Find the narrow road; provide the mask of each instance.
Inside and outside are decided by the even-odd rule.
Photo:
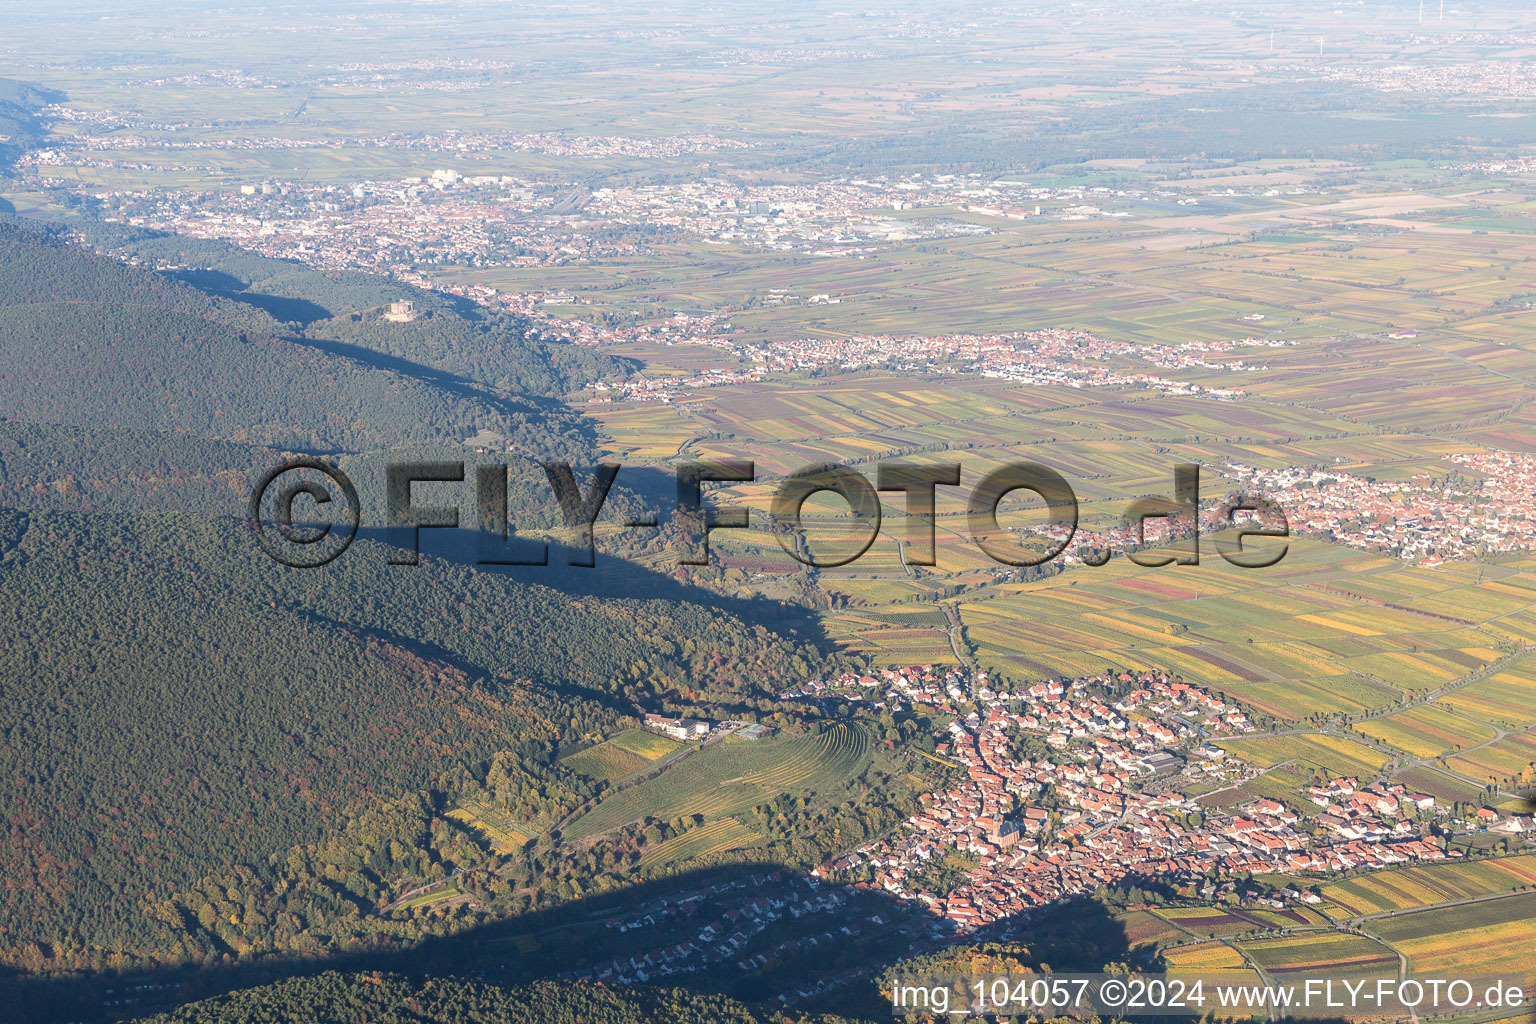
[[[406,901],[440,887],[444,887],[450,884],[463,873],[464,868],[457,868],[445,878],[407,891],[380,909],[379,914],[387,913]]]
[[[975,670],[968,654],[962,653],[960,636],[961,624],[957,610],[952,602],[941,602],[941,606],[944,610],[949,624],[947,634],[951,648],[960,664],[968,670]]]

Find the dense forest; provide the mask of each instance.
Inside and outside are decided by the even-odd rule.
[[[0,222],[0,408],[12,419],[123,429],[180,433],[308,451],[357,451],[427,443],[456,445],[485,431],[507,439],[520,451],[541,458],[578,459],[591,450],[591,426],[559,401],[563,395],[592,379],[628,372],[618,360],[528,337],[519,322],[438,299],[427,303],[421,320],[391,325],[371,310],[322,321],[313,337],[254,304],[70,246],[50,232]],[[312,273],[297,282],[315,286],[330,280]]]
[[[211,320],[233,330],[275,336],[281,329],[281,323],[255,307],[213,295],[148,270],[101,257],[66,243],[64,233],[14,218],[0,223],[0,307],[24,306],[39,303],[89,303],[143,308]]]
[[[170,1013],[147,1019],[152,1024],[424,1024],[651,1024],[662,1020],[676,1024],[781,1024],[792,1019],[797,1024],[840,1024],[846,1018],[755,1008],[724,996],[698,994],[687,990],[636,986],[615,988],[587,983],[541,982],[513,988],[478,981],[446,978],[417,980],[391,974],[345,974],[329,972],[312,977],[292,979],[184,1006]]]
[[[0,418],[0,506],[21,509],[51,509],[65,511],[183,511],[204,514],[236,515],[249,497],[252,482],[284,456],[275,450],[228,441],[207,440],[191,435],[24,422]]]
[[[601,732],[623,716],[682,692],[730,708],[762,701],[781,678],[801,678],[824,667],[815,648],[686,599],[576,597],[506,575],[432,559],[417,568],[393,567],[373,540],[315,573],[286,570],[255,554],[244,526],[223,518],[4,511],[0,516],[0,630],[28,641],[0,651],[4,789],[7,944],[26,965],[98,962],[117,953],[129,961],[159,950],[163,929],[143,910],[149,893],[167,895],[212,871],[265,862],[266,855],[317,840],[346,813],[424,787],[459,788],[504,750],[537,778],[562,740]],[[519,800],[520,786],[502,785],[508,806]]]
[[[290,341],[249,336],[202,318],[134,306],[76,302],[10,306],[0,311],[0,403],[13,417],[127,429],[181,432],[302,450],[353,450],[413,442],[454,442],[486,429],[508,436],[524,428],[509,409],[444,392],[414,380],[325,355]]]
[[[455,799],[473,797],[536,827],[548,827],[592,797],[600,784],[557,766],[560,754],[632,722],[639,712],[684,705],[730,714],[771,708],[781,682],[831,670],[812,618],[777,602],[725,598],[618,559],[609,572],[571,574],[558,548],[550,567],[515,573],[442,549],[413,568],[394,566],[378,532],[383,464],[404,458],[495,459],[514,464],[509,500],[514,523],[554,522],[553,493],[535,459],[555,456],[585,467],[597,458],[592,427],[560,399],[591,379],[629,372],[623,362],[530,335],[518,321],[442,297],[351,275],[327,275],[212,244],[98,227],[92,243],[168,269],[162,273],[82,249],[56,230],[0,221],[0,630],[24,642],[0,646],[0,865],[4,962],[23,972],[205,963],[267,951],[301,955],[451,931],[457,923],[382,909],[403,888],[452,876],[498,915],[570,897],[585,860],[540,849],[505,858],[445,814]],[[368,526],[347,556],[317,571],[290,571],[261,556],[241,518],[254,479],[293,450],[323,452],[358,480]],[[462,442],[487,429],[521,452],[475,455]],[[403,295],[418,304],[418,320],[389,325],[377,307]],[[611,515],[634,512],[640,499],[622,479],[610,499]],[[816,825],[797,809],[764,810],[787,827]],[[874,828],[885,819],[846,817],[848,829]]]

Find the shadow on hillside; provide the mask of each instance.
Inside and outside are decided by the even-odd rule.
[[[435,559],[528,584],[548,587],[570,597],[610,600],[644,599],[682,602],[715,609],[738,618],[746,624],[794,634],[797,639],[828,651],[830,643],[817,612],[798,604],[756,595],[723,594],[697,585],[671,571],[677,556],[669,551],[660,556],[659,569],[608,551],[613,542],[600,537],[587,566],[588,551],[556,539],[549,540],[542,564],[518,565],[484,564],[483,534],[474,529],[474,468],[466,462],[464,483],[418,485],[413,500],[424,505],[439,503],[459,508],[459,528],[423,528],[417,533],[417,547],[423,560]],[[601,520],[613,519],[608,509],[621,501],[639,514],[667,525],[676,502],[676,479],[670,472],[650,467],[625,467],[620,471]],[[383,565],[402,551],[397,541],[410,542],[375,524],[381,516],[382,473],[357,478],[365,522],[358,530],[354,547],[340,557],[372,559]],[[518,558],[536,558],[537,545],[526,543],[513,552]],[[632,531],[642,539],[656,535],[656,528],[633,526]],[[393,566],[391,572],[418,572],[414,566]],[[513,521],[521,519],[514,509]]]
[[[514,422],[521,417],[560,417],[569,420],[589,442],[595,439],[595,428],[560,399],[537,394],[523,393],[512,396],[466,377],[405,358],[347,342],[296,335],[283,337],[285,341],[335,357],[352,360],[371,369],[387,371],[410,379],[461,399],[480,402]]]
[[[1001,941],[1027,946],[1026,961],[1060,970],[1098,971],[1106,964],[1133,960],[1123,927],[1096,901],[1076,898],[967,936],[957,936],[947,922],[876,889],[815,883],[796,870],[766,863],[695,870],[503,921],[473,927],[455,936],[426,938],[409,949],[356,951],[310,960],[277,958],[209,966],[49,978],[0,973],[0,997],[31,1021],[99,1020],[146,1015],[179,1004],[288,977],[327,970],[399,972],[417,977],[458,976],[512,985],[545,978],[595,978],[615,984],[644,982],[724,994],[752,1002],[798,1004],[817,1011],[886,1019],[890,1011],[880,994],[877,973],[901,959],[920,957],[916,970],[946,971],[945,948]]]
[[[278,321],[298,324],[302,327],[332,317],[331,311],[310,300],[273,295],[257,292],[221,293],[226,297],[266,312]]]
[[[165,276],[187,283],[203,291],[262,310],[277,320],[306,326],[311,323],[334,316],[332,312],[319,304],[306,299],[292,298],[251,290],[251,284],[226,271],[210,268],[167,270]]]
[[[461,397],[501,403],[505,407],[502,411],[526,411],[532,409],[571,411],[558,399],[526,394],[517,395],[516,405],[509,399],[470,379],[399,356],[351,343],[331,339],[290,336],[283,340],[334,356],[360,362],[371,368],[395,373]]]
[[[547,565],[519,566],[479,565],[478,535],[470,530],[422,530],[422,566],[387,565],[389,558],[401,554],[384,528],[360,528],[356,543],[341,558],[370,560],[379,564],[381,584],[386,584],[391,573],[431,572],[430,561],[436,559],[524,584],[544,587],[572,600],[619,601],[659,601],[711,609],[740,620],[745,631],[761,628],[828,654],[835,646],[817,612],[804,606],[755,594],[744,596],[723,594],[697,585],[684,578],[598,551],[593,568],[571,567],[568,563],[577,550],[553,541],[549,544]],[[368,631],[402,648],[457,667],[472,676],[484,675],[484,667],[466,663],[449,649],[422,638],[372,627]],[[604,705],[614,705],[614,693],[593,691],[581,694]],[[506,609],[507,622],[538,626],[520,619],[516,609]],[[717,710],[726,715],[750,709],[721,705]],[[764,682],[764,694],[775,692],[772,679]],[[626,705],[619,709],[632,714],[640,710]],[[314,571],[275,567],[284,572]],[[561,687],[577,692],[567,681]]]

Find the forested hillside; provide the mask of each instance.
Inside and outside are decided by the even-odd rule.
[[[141,307],[214,320],[232,329],[273,335],[281,329],[278,321],[257,308],[213,295],[161,275],[98,256],[66,244],[59,232],[21,221],[0,221],[0,307],[24,306],[39,303],[92,303]]]
[[[0,310],[0,403],[12,417],[47,422],[80,422],[90,426],[188,433],[302,450],[353,450],[415,442],[450,443],[488,429],[508,436],[521,428],[512,409],[449,394],[414,380],[325,355],[283,339],[247,335],[203,318],[142,307],[100,303],[39,303]]]
[[[46,134],[36,120],[35,113],[39,107],[62,98],[57,92],[8,78],[0,78],[0,170],[4,170],[17,156],[27,148],[38,143]]]
[[[0,647],[0,761],[6,834],[4,927],[14,959],[28,965],[95,961],[114,951],[133,961],[160,950],[162,927],[146,909],[153,901],[204,876],[321,838],[343,815],[489,761],[497,751],[516,752],[518,771],[536,779],[560,740],[612,725],[617,714],[686,690],[704,698],[736,703],[764,697],[778,679],[801,677],[821,666],[817,651],[687,600],[578,598],[497,573],[435,561],[413,568],[387,565],[386,552],[368,539],[326,569],[300,573],[271,563],[255,551],[244,525],[222,517],[101,515],[13,510],[0,513],[0,631],[27,642]]]
[[[252,482],[283,457],[273,449],[179,434],[0,420],[0,507],[78,511],[181,511],[235,516],[248,500]]]
[[[259,256],[221,241],[169,235],[109,224],[85,223],[78,228],[84,241],[97,249],[152,265],[176,267],[165,274],[224,299],[266,311],[274,318],[302,328],[309,337],[332,340],[513,393],[559,396],[594,380],[612,380],[628,374],[633,368],[629,361],[571,345],[545,341],[521,319],[442,294],[355,272],[323,272],[292,262]],[[390,323],[376,315],[387,303],[409,299],[421,315],[409,323]]]
[[[576,459],[589,449],[590,428],[558,399],[591,378],[624,373],[622,363],[588,352],[523,337],[517,322],[438,298],[426,300],[421,320],[391,325],[372,312],[323,321],[312,337],[245,296],[205,289],[67,245],[52,233],[0,221],[0,409],[10,419],[91,427],[182,433],[300,450],[359,451],[411,444],[457,444],[484,431],[515,441],[518,449],[540,457]],[[314,289],[330,280],[313,272],[273,273],[294,291]]]
[[[208,962],[260,951],[321,953],[329,935],[416,939],[417,930],[378,910],[393,893],[487,856],[466,831],[445,828],[447,803],[468,787],[519,820],[552,824],[590,796],[595,783],[554,767],[563,746],[684,698],[731,708],[762,706],[782,682],[828,669],[813,632],[774,602],[726,602],[639,567],[616,563],[612,574],[514,573],[428,556],[418,568],[393,567],[375,529],[382,464],[404,457],[476,459],[462,441],[489,429],[526,454],[512,484],[513,516],[551,515],[549,485],[528,455],[595,461],[592,427],[560,398],[593,377],[627,372],[623,364],[588,351],[526,337],[517,321],[420,292],[418,321],[390,325],[377,316],[378,285],[227,251],[190,256],[170,274],[89,252],[37,227],[0,222],[0,632],[21,641],[0,646],[0,800],[3,962],[24,971]],[[318,571],[287,570],[262,556],[241,519],[253,480],[291,450],[320,451],[358,479],[367,529],[345,557]],[[636,500],[617,489],[609,505],[624,509]]]
[[[414,980],[391,974],[344,974],[329,972],[314,977],[293,979],[192,1004],[150,1019],[151,1024],[233,1024],[260,1021],[272,1024],[422,1024],[426,1022],[472,1024],[650,1024],[661,1021],[683,1024],[778,1024],[785,1019],[781,1011],[753,1007],[726,997],[672,989],[637,986],[614,988],[587,983],[541,982],[512,988],[459,979]],[[799,1024],[839,1024],[846,1018],[796,1014]]]

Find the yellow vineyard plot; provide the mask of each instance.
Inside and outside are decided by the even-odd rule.
[[[1246,968],[1246,963],[1236,950],[1220,942],[1208,942],[1189,946],[1166,949],[1161,953],[1170,973],[1196,973],[1212,971],[1239,970]]]
[[[503,810],[487,803],[475,802],[448,811],[446,816],[462,824],[481,835],[496,853],[504,855],[515,852],[533,842],[537,834],[526,826],[518,823]]]

